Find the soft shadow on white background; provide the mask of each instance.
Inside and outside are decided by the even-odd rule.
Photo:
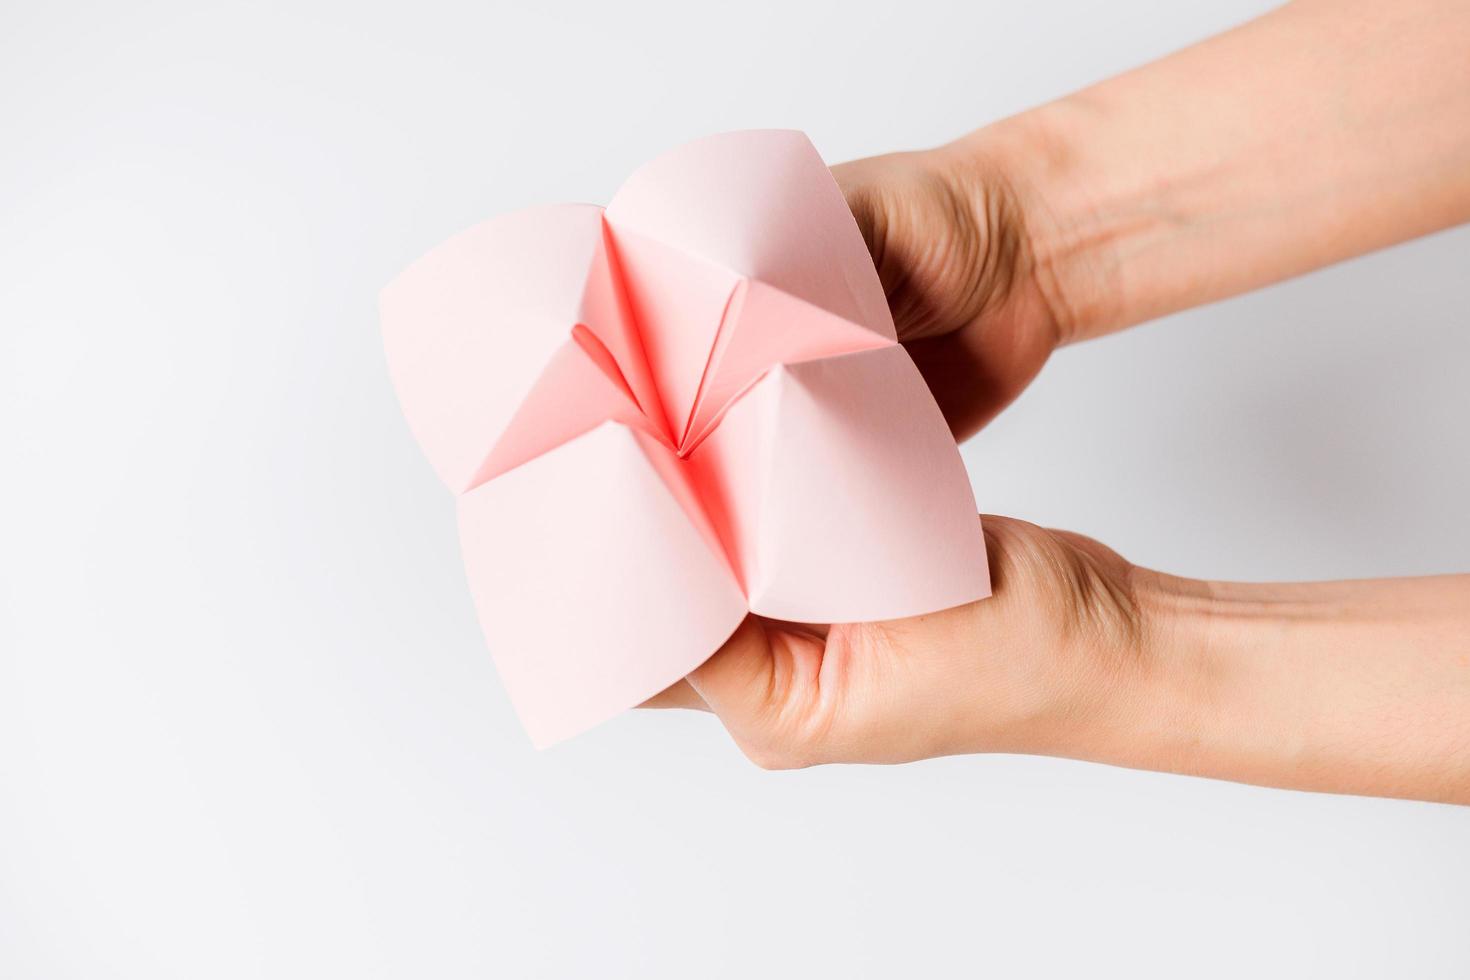
[[[805,128],[829,160],[933,144],[1249,18],[1264,3],[1038,3],[601,4],[534,10],[530,4],[13,5],[0,12],[0,726],[0,975],[12,978],[910,976],[1094,974],[1464,977],[1470,970],[1470,810],[1423,804],[1305,795],[1040,759],[988,757],[768,775],[745,764],[710,718],[669,713],[629,715],[548,753],[534,753],[513,719],[476,626],[458,558],[451,503],[411,441],[385,378],[375,293],[404,264],[454,231],[502,210],[558,200],[602,201],[645,156],[703,133],[757,125]],[[1470,232],[1461,229],[1059,355],[1015,408],[965,448],[981,508],[1093,534],[1137,560],[1178,573],[1259,580],[1470,570]]]

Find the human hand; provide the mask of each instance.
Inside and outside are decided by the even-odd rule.
[[[1084,733],[1139,669],[1141,623],[1132,592],[1133,566],[1105,547],[1080,535],[1046,530],[1017,520],[986,516],[984,522],[994,593],[989,599],[922,616],[888,622],[814,627],[749,618],[716,654],[681,683],[644,705],[713,710],[748,757],[764,768],[793,768],[831,762],[895,763],[942,755],[984,751],[1062,753],[1087,737]]]
[[[920,152],[890,154],[837,165],[832,170],[867,241],[892,310],[899,337],[919,367],[958,439],[974,433],[1011,402],[1035,376],[1059,341],[1059,323],[1039,279],[1032,244],[1032,196],[1009,162],[1016,155],[1000,151],[1001,139],[979,135],[964,144]]]
[[[815,627],[749,618],[706,664],[644,706],[712,710],[747,756],[763,768],[784,769],[839,762],[896,763],[959,753],[1000,752],[1051,755],[1286,787],[1470,803],[1470,576],[1260,585],[1180,579],[1133,565],[1094,540],[1005,518],[983,518],[994,592],[990,598],[936,613],[889,622]]]

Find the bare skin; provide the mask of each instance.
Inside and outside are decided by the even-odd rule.
[[[872,158],[833,168],[874,254],[900,333],[959,438],[975,432],[1019,394],[1059,344],[1083,340],[1470,220],[1470,6],[1450,0],[1411,0],[1396,4],[1303,0],[1169,58],[931,150]],[[1046,754],[1294,788],[1470,803],[1470,576],[1289,585],[1226,584],[1178,578],[1140,568],[1093,540],[1000,517],[983,518],[996,593],[982,602],[907,620],[824,627],[748,620],[715,656],[649,706],[711,709],[752,761],[772,769],[838,762],[894,763],[947,754],[996,751]]]

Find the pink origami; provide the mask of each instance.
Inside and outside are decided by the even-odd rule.
[[[543,746],[583,731],[680,680],[716,650],[748,613],[816,624],[877,620],[932,612],[989,595],[986,557],[968,477],[943,417],[895,333],[885,297],[860,232],[824,163],[803,133],[754,130],[713,136],[671,151],[636,171],[607,206],[555,205],[502,216],[460,233],[410,266],[381,296],[389,366],[410,426],[441,478],[458,495],[461,542],[480,620],[515,707],[535,743]]]

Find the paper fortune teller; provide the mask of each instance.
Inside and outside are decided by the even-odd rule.
[[[551,205],[494,218],[448,240],[411,265],[382,294],[381,309],[389,367],[409,425],[440,477],[457,497],[461,546],[478,615],[513,704],[536,745],[545,746],[588,728],[678,682],[719,648],[748,613],[789,621],[825,623],[879,620],[935,611],[989,595],[986,557],[968,477],[946,423],[894,330],[885,297],[860,231],[822,159],[799,131],[750,131],[711,136],[666,153],[633,173],[607,206]]]

